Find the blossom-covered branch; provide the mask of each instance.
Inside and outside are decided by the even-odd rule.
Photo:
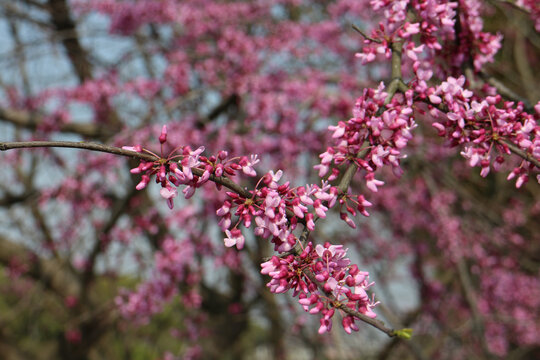
[[[196,189],[208,181],[215,182],[218,187],[225,186],[234,192],[227,192],[229,198],[217,212],[221,218],[220,225],[227,236],[224,241],[226,247],[236,246],[239,250],[244,247],[245,239],[238,225],[250,228],[253,217],[256,223],[255,234],[263,238],[271,238],[277,252],[289,252],[298,244],[304,247],[301,253],[290,254],[286,257],[275,257],[262,264],[262,274],[269,274],[273,279],[267,284],[272,292],[280,293],[295,288],[294,297],[300,294],[299,301],[305,307],[318,303],[309,313],[322,315],[320,333],[330,331],[334,307],[346,313],[342,323],[346,331],[358,330],[354,320],[361,320],[392,336],[398,336],[400,333],[386,327],[383,322],[372,319],[377,315],[370,309],[378,304],[367,296],[366,290],[374,283],[368,283],[368,272],[362,272],[346,258],[346,250],[340,245],[323,245],[302,244],[293,233],[297,223],[305,219],[305,232],[314,230],[314,215],[306,206],[312,206],[317,217],[324,218],[328,209],[334,206],[337,199],[338,188],[323,184],[322,188],[315,185],[291,189],[288,184],[278,185],[283,171],[270,172],[259,181],[265,187],[250,191],[243,188],[228,178],[240,170],[247,176],[257,176],[253,166],[258,162],[257,157],[234,159],[229,159],[225,151],[216,156],[202,157],[203,148],[194,151],[187,147],[181,147],[166,156],[159,156],[138,146],[120,148],[92,143],[37,141],[0,143],[0,150],[48,147],[62,147],[84,149],[141,159],[141,164],[130,172],[144,174],[136,189],[141,190],[151,181],[151,176],[155,176],[162,188],[160,193],[172,209],[174,199],[177,195],[176,186],[185,185],[183,192],[186,198],[192,197]],[[162,145],[167,142],[167,129],[164,125],[159,140]],[[239,218],[232,227],[232,215]],[[345,181],[349,182],[353,178],[349,175]]]

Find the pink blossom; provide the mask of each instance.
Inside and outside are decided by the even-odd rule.
[[[165,187],[160,190],[160,195],[167,200],[168,205],[171,210],[173,207],[173,200],[177,195],[177,191],[175,188],[169,187]]]
[[[256,171],[252,167],[258,163],[259,163],[258,155],[251,155],[250,160],[244,157],[240,162],[240,165],[242,165],[242,170],[246,175],[251,176],[256,176]]]
[[[159,137],[159,141],[162,145],[163,144],[167,141],[167,129],[166,125],[163,125],[161,133]]]
[[[371,191],[376,192],[378,191],[377,187],[380,186],[384,185],[384,182],[376,179],[375,178],[373,173],[368,173],[365,177],[367,186]]]
[[[234,229],[230,231],[226,230],[225,232],[227,236],[224,240],[225,246],[230,247],[237,245],[236,246],[239,251],[240,250],[244,247],[245,239],[240,230],[238,229]]]

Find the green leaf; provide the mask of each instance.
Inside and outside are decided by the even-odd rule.
[[[408,340],[412,337],[413,329],[411,328],[405,328],[403,329],[402,329],[395,331],[396,336],[400,338]]]

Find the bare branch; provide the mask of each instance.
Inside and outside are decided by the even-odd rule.
[[[363,36],[366,39],[372,42],[379,43],[381,43],[381,41],[377,39],[375,39],[369,36],[363,32],[360,28],[353,24],[354,25],[351,25],[353,29]]]
[[[74,32],[74,36],[62,39],[62,44],[64,47],[81,83],[92,78],[92,64],[89,62],[87,53],[80,43],[77,35],[76,26],[70,15],[69,7],[66,0],[48,0],[48,10],[52,20],[52,24],[57,31],[67,31]]]
[[[18,127],[25,128],[31,130],[36,130],[43,121],[41,116],[24,111],[9,109],[0,107],[0,118]],[[87,138],[95,138],[106,137],[113,132],[108,130],[104,127],[100,127],[94,124],[88,123],[77,123],[73,122],[59,125],[58,132],[77,134]]]

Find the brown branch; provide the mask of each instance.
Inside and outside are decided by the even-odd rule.
[[[401,56],[402,58],[402,51],[403,43],[400,41],[396,41],[391,43],[392,55],[391,59],[391,63],[392,79],[402,79],[402,72],[401,68],[402,62]]]
[[[514,40],[514,60],[519,74],[521,79],[521,86],[528,96],[529,99],[532,100],[536,99],[538,94],[537,91],[537,85],[534,74],[533,69],[528,59],[526,45],[526,41],[524,35],[520,32],[516,32]]]
[[[410,341],[402,342],[402,339],[398,337],[394,337],[381,351],[375,358],[379,360],[385,360],[391,358],[392,352],[396,348],[398,344],[403,343],[411,352],[417,359],[421,360],[425,360],[426,356],[423,351],[424,348],[414,342]],[[422,304],[417,309],[412,311],[408,313],[403,321],[394,322],[394,326],[395,325],[400,328],[410,327],[411,325],[418,316],[422,314]],[[381,309],[386,316],[396,316],[393,314],[386,314],[389,310],[386,306],[386,308],[381,304]]]
[[[0,198],[0,208],[1,206],[5,207],[9,207],[15,204],[27,201],[27,200],[36,196],[38,192],[32,191],[26,191],[20,194],[13,194],[8,192],[3,196],[5,197]]]
[[[24,50],[24,45],[20,38],[18,28],[14,21],[11,17],[8,17],[8,22],[10,30],[11,36],[15,44],[15,48],[14,50],[17,61],[17,65],[22,81],[23,88],[25,96],[29,96],[30,92],[30,85],[27,71],[26,70],[26,58]]]
[[[356,163],[352,162],[348,167],[341,179],[340,182],[337,187],[339,191],[340,194],[346,194],[354,176],[356,173],[358,169],[358,165]],[[357,155],[357,157],[362,157],[361,153],[360,155]],[[364,150],[363,153],[367,153],[367,150]]]
[[[497,142],[507,147],[510,151],[519,156],[525,160],[532,163],[533,164],[539,169],[540,169],[540,160],[535,158],[530,154],[520,149],[519,147],[512,143],[506,140],[497,140]]]
[[[46,22],[30,16],[27,9],[23,10],[27,12],[24,12],[12,3],[8,2],[4,2],[2,5],[3,7],[2,12],[11,20],[15,19],[24,21],[37,26],[44,30],[51,30],[52,28],[50,24]]]
[[[54,259],[58,261],[60,260],[58,253],[55,248],[56,242],[48,225],[47,224],[43,215],[39,208],[37,201],[32,201],[30,208],[36,222],[44,238],[45,243],[53,255]]]
[[[92,78],[92,64],[89,62],[87,52],[82,46],[78,38],[76,26],[70,15],[70,11],[66,0],[49,0],[47,3],[47,9],[51,18],[52,25],[54,26],[55,30],[63,32],[66,31],[73,32],[74,36],[62,39],[62,44],[65,49],[73,67],[81,83]]]
[[[485,81],[496,88],[498,93],[504,97],[512,101],[518,102],[522,102],[526,111],[529,112],[533,112],[534,109],[529,100],[522,97],[515,92],[509,88],[501,81],[483,72],[480,72],[480,77]]]
[[[152,162],[160,160],[160,158],[150,154],[137,152],[116,147],[104,145],[99,143],[85,142],[50,141],[31,141],[29,142],[0,142],[0,151],[5,151],[13,149],[32,148],[59,148],[57,147],[81,149],[109,153],[116,155],[124,156],[145,161]],[[251,198],[253,194],[246,189],[240,186],[230,179],[224,176],[218,177],[214,175],[210,175],[210,180],[224,186],[242,196],[246,198]],[[204,172],[204,169],[192,168],[192,172],[198,176],[202,176]]]
[[[369,36],[363,32],[360,28],[353,24],[354,25],[351,25],[354,30],[356,31],[366,39],[372,42],[379,43],[381,43],[381,41],[377,39],[375,39]]]
[[[35,141],[33,142],[0,142],[0,151],[4,151],[12,149],[54,147],[75,148],[108,153],[140,159],[141,160],[154,162],[160,160],[156,156],[145,153],[140,153],[115,147],[95,143],[81,142],[43,141]],[[393,329],[386,328],[383,322],[372,319],[356,311],[349,308],[341,304],[338,308],[377,328],[392,337],[396,335]],[[210,180],[226,187],[247,198],[253,195],[247,190],[226,177],[217,177],[211,174]],[[347,169],[346,174],[342,179],[339,186],[341,188],[347,188],[357,168],[357,164],[353,164]],[[306,275],[324,291],[321,284],[316,281],[314,274],[309,270],[305,270]],[[198,176],[202,176],[205,170],[197,168],[192,168],[192,172]],[[307,240],[310,232],[305,228],[303,234],[304,241]]]
[[[12,149],[33,148],[75,148],[108,153],[135,158],[147,161],[155,161],[160,159],[152,155],[144,153],[139,153],[132,151],[96,143],[80,141],[82,142],[54,141],[30,141],[28,142],[0,142],[0,151],[4,151]]]
[[[43,121],[42,116],[24,111],[5,108],[0,107],[0,119],[13,124],[18,127],[25,128],[31,130],[36,130]],[[58,131],[65,133],[72,133],[80,135],[87,138],[95,138],[106,137],[113,134],[112,130],[107,130],[105,127],[101,128],[100,127],[90,123],[73,123],[59,124]]]

